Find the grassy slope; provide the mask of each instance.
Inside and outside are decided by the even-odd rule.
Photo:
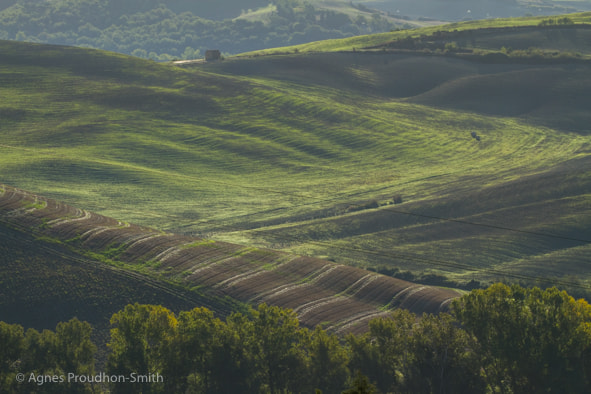
[[[498,229],[493,232],[469,225],[460,231],[449,223],[408,214],[419,214],[482,223],[537,233],[546,232],[572,238],[589,239],[589,137],[584,125],[588,119],[586,95],[581,94],[568,116],[546,116],[569,91],[560,90],[572,77],[568,65],[535,66],[550,74],[558,93],[516,113],[465,107],[483,98],[477,86],[497,87],[493,101],[501,104],[513,95],[513,73],[530,73],[529,65],[489,65],[448,58],[389,54],[298,55],[236,60],[190,71],[93,51],[3,43],[2,87],[3,138],[0,162],[2,181],[130,222],[212,236],[216,238],[321,255],[363,266],[387,265],[416,270],[431,270],[464,279],[498,278],[510,266],[514,273],[527,272],[533,261],[554,261],[554,255],[572,263],[558,273],[550,263],[547,274],[553,278],[577,273],[583,281],[589,277],[583,263],[587,245],[565,245],[550,237],[551,242],[516,237],[514,232]],[[399,33],[322,44],[328,50],[380,44]],[[357,212],[347,208],[376,200],[383,204],[400,194],[405,203]],[[583,93],[589,84],[588,65],[577,65],[579,81],[570,81]],[[466,100],[445,105],[458,89]],[[534,186],[515,193],[525,178]],[[525,80],[519,90],[533,87],[540,82]],[[469,136],[474,129],[483,136],[480,144]],[[573,112],[580,118],[569,126]]]
[[[547,15],[538,17],[503,18],[458,22],[438,26],[426,27],[419,29],[406,30],[340,39],[320,41],[289,47],[275,48],[244,54],[243,56],[270,54],[278,54],[296,51],[301,52],[328,52],[361,50],[365,48],[378,46],[393,41],[411,37],[427,36],[439,31],[464,31],[495,28],[536,26],[542,21],[549,18]],[[591,11],[566,15],[576,24],[585,24],[591,22]],[[511,43],[507,43],[505,37],[494,35],[499,40],[493,41],[495,49],[499,49],[503,46],[510,47]],[[527,44],[526,48],[537,45],[541,42],[549,40],[539,40]],[[588,45],[582,39],[577,47]],[[535,37],[526,37],[527,42],[535,41]],[[557,49],[563,48],[560,45]]]
[[[574,286],[570,291],[580,291],[587,286],[577,274],[588,271],[586,260],[589,249],[589,216],[580,212],[588,212],[590,184],[586,179],[589,174],[588,137],[581,138],[576,134],[589,135],[588,96],[589,68],[564,61],[545,65],[531,61],[501,64],[476,63],[441,57],[392,54],[313,54],[294,57],[279,49],[284,55],[215,66],[223,72],[301,84],[313,84],[331,88],[346,86],[357,93],[399,99],[389,107],[421,120],[421,131],[432,118],[467,133],[473,129],[499,141],[490,124],[491,115],[500,117],[513,140],[510,149],[497,156],[496,162],[481,163],[492,171],[480,179],[472,172],[473,160],[464,163],[463,177],[440,177],[439,181],[424,183],[428,187],[448,185],[426,200],[398,207],[390,206],[375,210],[292,224],[283,224],[249,232],[252,238],[272,242],[291,251],[318,255],[355,264],[394,266],[404,269],[441,273],[460,279],[506,279]],[[536,46],[551,50],[559,49],[589,53],[585,28],[566,34],[561,30],[541,31],[534,27],[542,18],[527,22],[533,27],[529,30],[505,31],[477,31],[459,38],[470,37],[474,48],[482,50],[497,50],[506,45],[518,50]],[[530,173],[516,161],[519,157],[530,165],[538,160],[531,149],[547,156],[548,140],[526,141],[523,126],[536,128],[547,137],[557,132],[565,138],[560,149],[577,140],[582,144],[576,155],[561,150],[564,163],[554,166],[543,165],[536,171]],[[503,227],[496,231],[468,224],[447,223],[409,215],[408,212]],[[416,103],[430,106],[434,113],[428,115],[425,107],[410,106],[403,109],[403,103]],[[570,15],[577,22],[588,21],[588,15]],[[344,206],[326,213],[332,215],[347,211]],[[500,161],[499,157],[512,159],[517,166]],[[405,185],[397,191],[403,195],[410,189]],[[434,190],[427,189],[421,192],[424,197]],[[297,51],[306,53],[306,46],[300,46]],[[470,118],[461,118],[467,111],[471,112]],[[332,42],[322,49],[333,50]]]
[[[451,1],[437,0],[367,0],[365,4],[394,14],[399,11],[401,15],[407,15],[414,18],[426,17],[449,21],[472,19],[481,19],[493,17],[513,17],[525,15],[548,15],[569,13],[589,10],[591,5],[588,0],[564,1],[559,0],[555,1],[521,0],[514,1],[498,0],[455,0]]]
[[[355,264],[394,266],[404,269],[440,273],[459,279],[506,279],[574,286],[570,291],[579,291],[587,286],[590,218],[588,214],[591,188],[590,176],[588,95],[589,67],[575,65],[566,61],[561,64],[494,64],[422,55],[348,53],[331,55],[334,60],[330,69],[327,54],[301,55],[295,60],[288,57],[260,58],[256,67],[231,67],[229,63],[219,67],[259,77],[304,82],[316,77],[313,82],[333,87],[349,78],[349,86],[369,94],[396,100],[388,103],[391,111],[406,114],[405,127],[413,126],[428,142],[432,152],[426,153],[413,145],[425,168],[436,157],[444,159],[439,172],[426,168],[432,175],[420,179],[390,180],[399,187],[383,190],[409,197],[409,203],[302,223],[286,224],[251,232],[254,238],[278,240],[277,244],[295,252],[315,254]],[[476,156],[460,155],[461,150],[446,149],[445,131],[452,135],[455,129],[457,137],[475,130],[482,136]],[[432,217],[451,218],[459,221],[502,227],[498,229],[455,222],[442,222]],[[437,130],[438,134],[423,134],[425,129]],[[334,65],[355,64],[348,70]],[[545,161],[555,154],[558,161]],[[569,152],[572,143],[580,146]],[[416,171],[419,163],[411,167]]]

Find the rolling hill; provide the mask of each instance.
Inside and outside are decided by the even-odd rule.
[[[199,1],[183,0],[147,1],[135,0],[56,0],[39,2],[24,0],[2,0],[0,4],[0,39],[105,49],[144,58],[161,61],[202,58],[208,49],[219,49],[226,54],[235,54],[243,52],[374,33],[436,25],[450,21],[530,15],[548,15],[589,10],[591,6],[588,0],[568,1],[492,0],[467,1],[423,0],[418,1],[396,0],[355,2],[344,0],[246,0],[205,0]]]
[[[162,304],[177,310],[204,306],[223,317],[234,311],[246,310],[244,305],[268,304],[294,309],[303,325],[310,327],[323,323],[327,329],[340,333],[365,331],[369,319],[385,315],[395,308],[404,308],[419,314],[425,312],[434,313],[447,310],[449,302],[461,294],[456,291],[419,285],[355,268],[317,259],[297,256],[279,252],[167,233],[122,222],[3,185],[0,194],[0,213],[2,298],[0,313],[2,320],[40,328],[51,328],[60,321],[65,321],[75,316],[93,324],[100,340],[106,337],[110,316],[128,303],[141,302]]]
[[[508,0],[405,0],[389,0],[371,1],[364,2],[367,6],[397,15],[406,15],[414,19],[434,19],[448,21],[455,21],[477,19],[508,17],[520,17],[526,15],[552,15],[570,13],[580,11],[587,11],[591,9],[590,1],[564,1],[560,0],[554,1]]]
[[[257,301],[251,291],[247,272],[273,275],[290,266],[277,262],[289,254],[301,255],[301,264],[318,273],[332,259],[344,273],[364,273],[330,291],[337,294],[374,277],[362,268],[430,284],[465,287],[499,281],[558,286],[576,295],[589,295],[590,181],[589,87],[591,72],[586,41],[588,14],[569,15],[575,26],[547,28],[539,25],[543,18],[474,22],[317,43],[249,54],[220,62],[181,67],[96,50],[0,41],[0,117],[0,166],[1,182],[80,208],[72,213],[80,224],[90,218],[113,217],[122,223],[137,223],[125,229],[179,234],[166,246],[175,252],[199,239],[230,247],[232,274],[245,270],[242,293],[227,293],[235,299]],[[529,51],[525,39],[539,46],[545,33],[576,32],[559,36],[564,52],[550,46]],[[122,250],[102,244],[96,253],[133,264],[119,255]],[[203,289],[230,279],[213,276]],[[187,249],[200,255],[207,247],[205,242]],[[168,279],[181,282],[188,265]],[[75,239],[78,230],[72,228],[61,239]],[[516,49],[501,51],[508,39]],[[419,46],[413,50],[400,47],[404,42]],[[259,255],[270,248],[271,262]],[[137,261],[148,266],[153,254]],[[302,271],[301,281],[313,273]],[[526,50],[515,45],[521,39]]]
[[[252,50],[295,44],[331,38],[340,38],[363,34],[387,31],[396,28],[421,25],[365,8],[361,9],[343,0],[311,3],[298,0],[275,0],[270,2],[257,0],[240,1],[232,0],[168,0],[164,1],[122,0],[57,0],[37,2],[25,0],[9,0],[0,2],[0,39],[96,48],[114,51],[148,59],[163,61],[203,58],[208,49],[219,49],[226,54],[234,54]]]
[[[436,281],[439,274],[462,281],[503,279],[548,285],[574,286],[570,290],[580,294],[586,293],[587,283],[578,275],[588,270],[589,234],[589,157],[588,152],[589,120],[589,50],[587,43],[589,14],[568,15],[569,25],[543,26],[559,19],[533,18],[460,23],[441,27],[324,42],[249,54],[247,59],[203,66],[208,70],[266,80],[289,82],[289,86],[321,86],[328,91],[346,88],[346,95],[365,95],[358,105],[370,100],[389,101],[391,113],[405,114],[404,125],[421,135],[434,151],[446,142],[442,135],[444,131],[457,136],[475,133],[482,137],[478,142],[479,149],[491,147],[505,138],[516,139],[497,158],[504,158],[495,164],[439,150],[438,157],[445,157],[445,168],[452,171],[454,161],[458,160],[457,174],[434,172],[418,181],[426,188],[418,194],[426,200],[405,201],[403,196],[414,191],[408,182],[397,190],[391,189],[373,199],[357,199],[352,206],[344,204],[292,223],[269,223],[270,227],[238,232],[260,242],[267,242],[297,253],[307,253],[367,266],[409,279],[408,270],[418,272],[423,281]],[[563,139],[556,147],[560,150],[579,140],[582,146],[555,162],[544,164],[532,156],[536,150],[548,160],[550,135]],[[424,134],[433,120],[438,120],[439,135]],[[415,150],[425,166],[431,155]],[[540,134],[528,143],[526,129]],[[409,159],[399,153],[396,165]],[[535,163],[542,164],[531,172],[525,169]],[[473,169],[481,164],[483,172],[477,175]],[[402,205],[394,205],[396,198],[406,202]],[[454,43],[453,50],[444,49],[448,43]],[[408,123],[410,117],[418,123]]]

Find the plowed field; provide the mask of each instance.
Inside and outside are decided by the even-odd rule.
[[[0,190],[0,221],[18,230],[68,246],[75,252],[101,261],[106,264],[124,265],[129,270],[137,269],[149,276],[176,282],[215,297],[228,297],[237,301],[255,305],[262,302],[296,310],[303,325],[311,327],[322,323],[336,332],[359,332],[365,329],[370,319],[387,313],[394,308],[405,308],[417,313],[436,313],[447,309],[449,301],[459,295],[457,291],[419,285],[356,268],[314,258],[296,256],[277,251],[255,248],[162,232],[122,222],[90,212],[74,208],[12,187],[2,186]]]

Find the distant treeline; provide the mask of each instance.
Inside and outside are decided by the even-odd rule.
[[[553,41],[562,38],[568,41],[577,42],[577,30],[586,30],[591,29],[591,25],[581,23],[575,24],[572,19],[565,17],[553,19],[545,19],[535,26],[518,26],[486,28],[486,34],[482,33],[482,29],[460,30],[441,30],[428,35],[408,36],[383,44],[373,47],[373,49],[422,51],[424,53],[472,53],[477,54],[501,52],[516,57],[529,57],[534,56],[548,58],[559,56],[574,56],[574,54],[563,48],[557,48]],[[521,44],[522,48],[510,49],[508,42],[513,42]],[[524,38],[530,34],[527,47],[523,46]],[[539,36],[532,34],[541,30],[545,35]],[[500,38],[493,39],[495,35]]]
[[[474,290],[453,303],[450,314],[416,316],[404,310],[370,321],[368,333],[340,338],[319,327],[311,330],[300,327],[294,311],[262,305],[246,314],[234,313],[223,322],[204,307],[176,314],[163,307],[150,305],[129,305],[113,316],[108,358],[104,371],[97,371],[94,359],[96,347],[90,339],[92,326],[76,319],[58,325],[55,331],[23,330],[23,326],[0,323],[0,388],[7,392],[62,392],[79,393],[105,391],[116,393],[350,393],[544,393],[549,392],[572,393],[591,392],[591,306],[583,300],[576,301],[565,292],[496,284],[485,290]]]
[[[158,0],[59,0],[45,1],[23,0],[0,0],[0,39],[90,47],[114,51],[157,60],[188,59],[202,57],[207,49],[216,49],[232,54],[274,47],[299,44],[318,40],[348,37],[361,34],[388,31],[395,26],[377,14],[366,17],[360,16],[353,19],[344,14],[333,11],[317,10],[311,5],[300,0],[271,0],[276,9],[266,22],[258,21],[207,18],[239,16],[241,12],[267,5],[267,1],[253,0],[242,2],[230,0],[220,1]]]

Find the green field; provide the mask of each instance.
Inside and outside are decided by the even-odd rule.
[[[98,51],[7,42],[1,42],[0,129],[0,181],[11,185],[128,222],[225,241],[312,255],[376,270],[398,269],[400,274],[416,276],[442,275],[456,282],[504,280],[557,285],[585,294],[591,277],[589,262],[591,179],[589,91],[591,87],[591,65],[567,56],[559,61],[495,61],[413,52],[304,53],[308,51],[338,51],[386,44],[399,35],[431,35],[436,28],[309,45],[275,51],[284,55],[236,58],[186,69]],[[537,19],[485,21],[447,26],[447,30],[540,23]],[[576,23],[588,22],[589,14],[569,15]],[[470,137],[474,131],[482,140]]]
[[[474,31],[474,37],[483,41],[473,45],[478,49],[500,49],[504,46],[510,47],[511,43],[505,36],[506,32],[495,31],[494,34],[487,34],[487,29],[536,27],[544,20],[568,17],[576,25],[585,25],[591,23],[591,11],[566,15],[513,18],[500,18],[458,22],[417,29],[410,29],[370,35],[358,36],[345,39],[319,41],[290,47],[274,48],[242,54],[243,56],[277,54],[282,54],[296,51],[300,53],[305,52],[331,52],[361,50],[367,48],[381,46],[393,41],[410,38],[426,37],[438,32],[461,32]],[[544,36],[545,30],[537,29],[531,34],[521,38],[524,43],[525,48],[543,46],[557,41]],[[588,43],[583,40],[575,40],[574,44],[577,49],[585,53],[589,53]],[[555,49],[565,50],[563,41],[561,45],[557,45]],[[569,46],[573,46],[573,42],[569,39]]]

